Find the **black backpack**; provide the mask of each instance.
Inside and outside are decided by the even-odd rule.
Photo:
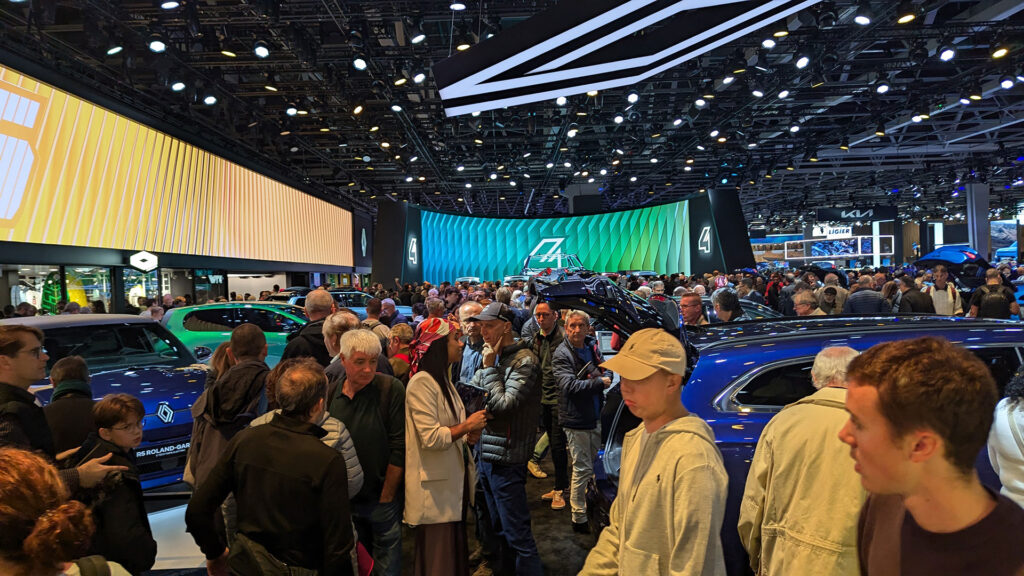
[[[1000,287],[996,287],[984,285],[977,289],[981,291],[981,296],[978,303],[978,318],[1010,319],[1010,307],[1006,297]]]
[[[79,570],[81,576],[111,576],[111,570],[106,560],[102,556],[94,555],[78,559],[75,563]]]

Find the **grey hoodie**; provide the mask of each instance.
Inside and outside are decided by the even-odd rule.
[[[728,480],[720,453],[715,444],[712,430],[702,419],[692,414],[670,422],[649,436],[640,451],[644,424],[626,434],[623,445],[619,490],[609,515],[610,525],[602,532],[598,542],[589,554],[581,575],[722,576],[726,575],[720,535],[726,502]]]

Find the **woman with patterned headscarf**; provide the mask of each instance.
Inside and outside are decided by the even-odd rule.
[[[450,378],[451,365],[461,359],[461,343],[458,323],[445,319],[433,317],[425,320],[419,327],[417,338],[409,345],[412,353],[411,377],[406,390],[406,411],[405,522],[416,528],[414,574],[418,576],[441,574],[457,576],[468,576],[469,572],[465,518],[475,484],[475,471],[467,440],[477,437],[486,424],[485,411],[480,411],[466,417],[464,406]]]

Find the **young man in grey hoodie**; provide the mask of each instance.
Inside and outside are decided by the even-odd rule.
[[[588,576],[604,575],[669,574],[684,576],[724,576],[726,572],[720,536],[727,494],[727,475],[710,426],[687,410],[680,399],[686,367],[685,351],[677,338],[660,329],[644,329],[633,334],[616,356],[600,365],[619,374],[624,403],[643,423],[625,435],[623,446],[619,490],[609,515],[610,522],[591,551],[580,574]]]

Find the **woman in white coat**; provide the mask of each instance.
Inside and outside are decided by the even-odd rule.
[[[466,418],[463,404],[449,376],[450,366],[461,358],[458,324],[441,318],[429,318],[420,325],[418,338],[411,343],[412,356],[411,377],[406,389],[406,411],[405,522],[416,529],[414,571],[415,576],[440,575],[469,576],[468,549],[465,518],[475,484],[475,471],[467,440],[477,437],[487,422],[483,410]]]
[[[1024,507],[1024,371],[1020,371],[1008,383],[1005,390],[1006,395],[997,406],[988,442],[988,449],[991,465],[998,475],[1002,486],[1001,493]]]

